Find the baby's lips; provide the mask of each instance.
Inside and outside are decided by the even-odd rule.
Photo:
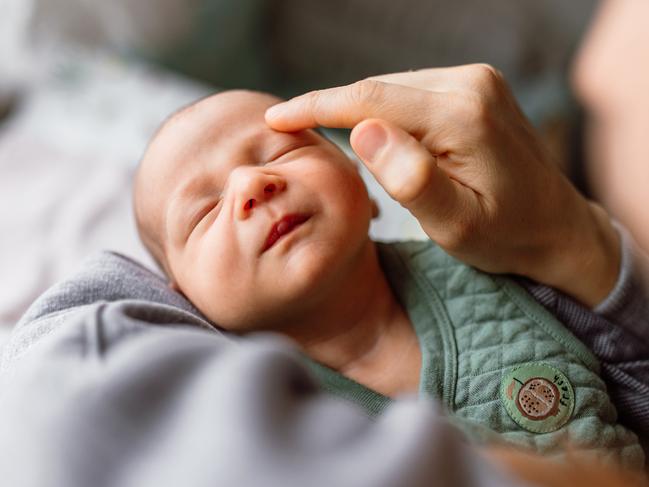
[[[309,215],[295,214],[291,214],[283,217],[273,224],[265,242],[262,252],[264,252],[270,248],[283,236],[289,233],[298,226],[309,219]]]

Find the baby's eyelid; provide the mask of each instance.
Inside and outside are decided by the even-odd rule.
[[[270,159],[262,162],[263,165],[268,165],[276,162],[282,160],[282,158],[288,154],[300,149],[307,147],[312,144],[305,144],[302,142],[297,142],[285,147],[277,153],[273,155]]]
[[[263,166],[270,165],[274,163],[275,163],[282,158],[284,154],[280,154],[279,156],[275,156],[271,158],[265,160],[261,162],[262,167]]]
[[[215,209],[219,206],[223,199],[220,195],[218,199],[214,204],[206,206],[204,213],[197,220],[195,225],[193,226],[192,231],[201,224],[202,221]]]
[[[206,213],[202,219],[206,217],[208,215],[213,211],[216,210],[214,209],[220,210],[220,206],[222,201],[223,201],[223,197],[221,196],[219,196],[217,200],[210,208]]]

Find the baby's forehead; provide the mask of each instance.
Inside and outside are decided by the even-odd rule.
[[[221,126],[230,124],[255,123],[265,126],[264,115],[266,109],[282,100],[272,95],[253,91],[234,90],[219,93],[198,101],[178,113],[178,120],[188,123],[195,123],[208,124],[212,126]]]
[[[266,139],[263,135],[274,132],[265,124],[264,114],[267,108],[281,100],[273,96],[262,93],[238,90],[223,92],[206,98],[182,110],[171,119],[160,137],[181,150],[190,150],[194,152],[225,143],[231,149],[245,145],[254,145],[263,143]]]
[[[155,247],[163,242],[166,231],[165,211],[169,200],[183,182],[194,175],[200,176],[207,173],[206,161],[223,160],[238,154],[245,158],[245,151],[259,150],[269,139],[268,135],[273,131],[265,124],[264,115],[266,109],[281,100],[271,95],[246,91],[228,91],[201,100],[179,111],[164,124],[149,145],[138,170],[134,192],[136,214],[141,232]],[[216,164],[208,168],[211,174],[217,173],[220,165]]]

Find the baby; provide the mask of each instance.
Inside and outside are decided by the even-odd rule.
[[[413,392],[434,397],[478,439],[486,429],[498,432],[504,439],[547,452],[559,451],[567,442],[631,466],[641,466],[645,458],[634,434],[616,423],[616,415],[592,354],[546,310],[511,279],[482,273],[448,256],[431,242],[374,243],[368,236],[369,223],[376,210],[354,164],[336,146],[312,130],[286,134],[271,130],[264,121],[265,109],[280,101],[268,94],[231,90],[203,99],[172,116],[152,139],[137,173],[134,189],[134,208],[141,238],[169,279],[171,287],[185,295],[211,322],[236,335],[256,331],[276,331],[295,341],[326,389],[360,404],[371,414],[379,413],[393,397]]]

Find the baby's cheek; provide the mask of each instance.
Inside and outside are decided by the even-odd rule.
[[[238,257],[236,252],[227,252],[225,248],[220,251],[204,252],[201,259],[197,260],[189,277],[187,284],[192,290],[190,299],[198,309],[212,321],[225,329],[235,331],[242,331],[255,317],[251,315],[258,307],[263,294],[259,288],[259,283],[254,282],[254,274],[250,264]]]
[[[350,207],[350,210],[354,212],[365,212],[365,210],[369,210],[371,205],[368,192],[364,182],[358,173],[354,173],[353,175],[348,175],[340,185],[345,189],[341,192],[345,197]]]

